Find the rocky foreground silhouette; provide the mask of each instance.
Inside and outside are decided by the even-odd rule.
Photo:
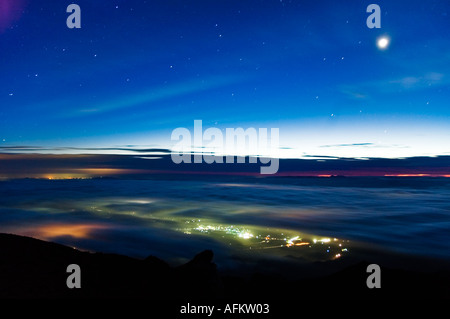
[[[213,261],[213,252],[207,249],[195,256],[189,263],[176,267],[171,267],[164,261],[153,256],[140,260],[121,255],[84,252],[62,245],[10,234],[0,234],[0,298],[146,298],[154,300],[225,300],[229,298],[244,300],[261,300],[338,299],[427,299],[450,299],[450,271],[422,272],[383,268],[381,289],[368,289],[366,283],[368,262],[362,261],[340,270],[330,275],[299,280],[290,280],[283,276],[258,274],[238,276],[221,275]],[[69,289],[65,283],[69,275],[66,271],[69,264],[78,264],[81,269],[81,289]]]

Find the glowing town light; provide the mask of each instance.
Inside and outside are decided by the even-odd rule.
[[[288,244],[291,245],[293,244],[293,242],[299,239],[299,236],[295,236],[297,237],[294,237],[287,241]]]
[[[253,234],[252,234],[248,232],[243,232],[245,233],[241,233],[237,236],[244,239],[248,239],[253,237]]]

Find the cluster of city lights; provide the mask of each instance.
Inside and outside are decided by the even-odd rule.
[[[302,246],[311,248],[316,247],[323,248],[322,251],[328,255],[332,259],[337,259],[342,257],[344,253],[348,253],[348,248],[344,247],[348,240],[342,240],[335,238],[323,237],[304,239],[299,235],[295,236],[288,236],[282,231],[270,234],[261,234],[248,228],[232,225],[202,224],[200,219],[194,219],[192,220],[186,221],[186,224],[194,224],[193,226],[184,229],[184,233],[189,234],[195,233],[204,235],[221,234],[225,239],[225,235],[229,235],[236,239],[243,239],[241,243],[245,246],[249,246],[250,249],[267,248],[300,247]]]

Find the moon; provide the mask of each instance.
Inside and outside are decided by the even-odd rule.
[[[389,37],[385,36],[384,36],[377,38],[377,46],[380,50],[384,50],[387,49],[390,43],[390,41]]]

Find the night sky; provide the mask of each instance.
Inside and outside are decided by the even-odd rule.
[[[0,0],[0,145],[4,148],[20,146],[96,148],[117,147],[172,147],[171,132],[178,127],[192,127],[195,119],[203,120],[204,127],[280,128],[280,149],[274,156],[301,158],[316,155],[344,157],[396,157],[449,155],[450,127],[449,123],[450,77],[450,3],[446,1],[375,1],[381,8],[381,29],[369,29],[366,25],[368,1],[150,1],[137,0],[109,1],[75,1],[81,8],[81,29],[69,29],[66,25],[68,1],[16,0]],[[388,48],[377,48],[377,39],[383,36],[390,39]]]
[[[366,264],[382,265],[387,271],[387,297],[421,296],[433,291],[433,296],[448,297],[448,275],[450,231],[450,0],[146,0],[0,0],[0,195],[0,233],[32,237],[84,251],[120,254],[138,258],[152,257],[146,261],[170,275],[169,290],[178,291],[172,283],[182,282],[182,291],[190,292],[191,285],[181,280],[192,270],[213,274],[205,285],[195,277],[192,285],[205,288],[209,299],[210,283],[231,277],[223,292],[261,292],[265,299],[334,298],[346,295],[348,280],[356,285],[355,296],[359,297],[369,272],[357,273]],[[210,149],[194,143],[184,156],[195,161],[177,162],[177,142],[170,138],[179,127],[193,132],[195,120],[223,135],[227,128],[264,129],[279,129],[279,145],[266,152],[247,144],[244,153],[218,152],[215,164],[205,159]],[[36,249],[38,269],[30,260],[34,245],[16,249],[3,234],[0,238],[1,265],[0,293],[23,290],[25,297],[40,293],[39,286],[28,283],[28,278],[44,278],[43,293],[51,293],[53,278],[63,278],[65,269],[40,267],[42,260],[59,260],[44,249]],[[381,7],[381,28],[367,27],[367,7],[374,2]],[[81,7],[81,28],[67,28],[68,6],[73,3]],[[139,285],[119,278],[117,291],[127,292],[147,281],[139,279]],[[153,256],[181,266],[196,256],[187,268],[166,269]],[[297,276],[306,278],[313,290],[298,291]],[[87,274],[87,297],[95,296]],[[214,251],[214,265],[211,253],[196,255],[206,249]],[[331,290],[321,284],[329,277]],[[271,284],[280,281],[281,288],[271,289]],[[23,277],[12,275],[23,268]],[[82,260],[83,270],[91,264]]]

